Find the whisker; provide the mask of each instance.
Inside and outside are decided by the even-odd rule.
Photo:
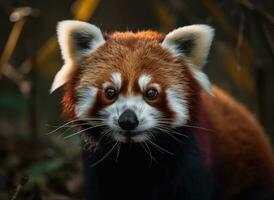
[[[149,132],[151,137],[155,140],[156,138],[153,131],[151,130],[147,131]]]
[[[98,127],[105,126],[103,125],[99,125],[97,126],[92,126],[88,128],[81,130],[68,136],[65,136],[64,139],[67,139],[74,136],[79,134],[87,130],[88,130]]]
[[[119,111],[117,104],[115,107],[117,116],[118,118],[120,114]]]
[[[89,117],[87,118],[82,118],[80,119],[84,121],[87,120],[99,120],[97,121],[102,120],[106,120],[104,118],[94,117]]]
[[[118,162],[118,158],[120,153],[121,144],[119,142],[118,145],[117,150],[116,163]]]
[[[168,132],[162,131],[167,134],[172,138],[178,142],[182,144],[186,144],[185,143],[174,136]]]
[[[157,122],[167,125],[171,125],[169,124],[173,122],[173,121],[172,119],[164,118],[158,118],[160,117],[156,118]],[[182,125],[182,126],[191,128],[195,128],[208,131],[210,132],[214,132],[214,130],[204,127],[197,126],[187,125]]]
[[[66,126],[70,128],[71,128],[84,125],[105,125],[105,123],[104,122],[91,124],[90,122],[84,122],[82,123],[77,124]]]
[[[184,127],[194,128],[203,130],[211,132],[215,132],[213,131],[215,130],[207,128],[198,126],[186,125],[181,125]],[[169,124],[173,121],[162,121],[158,120],[157,122],[160,124],[169,125],[171,125]]]
[[[48,133],[46,134],[48,135],[53,133],[61,129],[74,122],[81,121],[83,121],[78,119],[76,120],[72,120],[60,126],[56,129],[52,131],[51,131]]]
[[[95,166],[101,162],[115,149],[118,144],[118,142],[116,142],[113,146],[108,153],[99,160],[90,166],[90,167],[94,167]]]
[[[96,151],[98,147],[98,146],[105,135],[106,135],[112,131],[113,130],[108,129],[100,134],[102,134],[102,135],[99,139],[95,145],[95,150],[93,151]]]
[[[159,164],[159,162],[155,159],[157,158],[153,157],[152,153],[149,147],[145,141],[144,142],[143,141],[144,145],[141,143],[139,144],[141,144],[143,148],[147,153],[150,157],[150,165],[152,165],[152,161],[153,161],[157,164]]]
[[[77,124],[74,126],[88,125],[92,125],[90,126],[97,125],[106,125],[106,123],[104,122],[97,122],[99,123],[95,122],[97,123],[85,122],[83,123]]]
[[[79,126],[89,124],[91,123],[79,123],[81,124],[77,124],[64,127],[62,128],[68,128],[59,134],[56,135],[61,136],[62,136],[66,134],[69,130],[74,129]],[[102,126],[106,124],[104,123],[99,123],[101,124],[97,123],[99,124],[95,124],[96,126],[101,125],[102,125]]]
[[[92,121],[90,120],[98,121],[102,121],[105,119],[101,118],[102,119],[96,118],[83,118],[81,119],[75,119],[65,123],[59,126],[55,126],[57,127],[59,127],[52,131],[51,131],[48,133],[46,134],[48,135],[53,133],[65,127],[67,127],[67,125],[80,121],[88,121],[86,120]]]
[[[174,155],[174,153],[172,153],[165,149],[161,147],[155,143],[150,140],[147,141],[151,144],[157,149],[161,152],[165,152],[171,155]]]
[[[164,126],[159,126],[161,127],[158,126],[154,128],[157,129],[164,131],[168,131],[167,132],[176,134],[187,138],[190,136],[187,135],[174,130]]]
[[[153,156],[151,151],[147,143],[145,141],[144,143],[148,150],[151,156],[152,160],[154,160],[154,163],[155,161],[158,165],[159,163],[155,157]]]
[[[141,106],[140,113],[143,113],[145,106],[144,105],[146,104],[142,104]]]
[[[212,132],[216,132],[212,129],[210,129],[203,127],[195,126],[187,125],[183,125],[183,126],[191,128],[195,128],[207,131]]]
[[[140,143],[141,146],[145,152],[146,152],[150,159],[150,167],[152,163],[152,158],[150,153],[148,151],[144,146],[143,143]]]

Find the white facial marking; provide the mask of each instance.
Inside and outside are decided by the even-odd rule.
[[[177,114],[175,124],[173,125],[178,126],[183,126],[188,117],[188,112],[186,107],[186,103],[181,93],[181,92],[174,90],[169,89],[166,91],[169,104],[169,105],[176,114]]]
[[[161,88],[159,84],[155,83],[151,84],[151,87],[155,88],[155,90],[156,88],[159,93],[161,90]]]
[[[141,75],[138,81],[139,86],[142,91],[144,91],[145,90],[147,85],[151,80],[151,76],[144,74],[142,75]]]
[[[116,72],[112,74],[112,80],[115,85],[118,89],[120,89],[122,84],[121,74],[117,72]]]
[[[137,143],[142,142],[149,139],[151,137],[147,134],[141,134],[136,136],[135,136],[131,138],[133,142]]]
[[[81,96],[80,96],[75,108],[75,112],[77,117],[81,119],[81,118],[85,118],[87,114],[87,112],[93,105],[95,101],[97,92],[99,90],[95,87],[91,86],[89,87],[84,90],[80,92]]]
[[[127,140],[126,137],[123,136],[123,135],[115,133],[113,133],[112,136],[115,140],[123,143],[126,143]]]
[[[104,84],[102,85],[104,89],[111,85],[111,83],[109,82],[104,82],[106,83],[102,83]]]

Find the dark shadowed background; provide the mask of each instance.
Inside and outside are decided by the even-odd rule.
[[[0,7],[0,199],[9,199],[18,191],[17,199],[38,199],[63,200],[82,199],[81,154],[78,136],[67,139],[63,139],[65,135],[72,132],[66,128],[60,129],[51,135],[46,134],[66,122],[60,116],[60,105],[62,90],[59,90],[52,95],[48,92],[55,73],[62,65],[60,53],[56,40],[56,25],[58,21],[66,19],[77,19],[91,22],[98,26],[105,32],[149,29],[166,32],[181,26],[197,23],[203,23],[211,25],[215,28],[216,35],[205,70],[212,82],[218,85],[248,107],[261,122],[270,138],[274,143],[274,19],[273,15],[274,7],[274,1],[270,0],[159,0],[64,0],[0,0]],[[29,176],[27,183],[23,185],[22,178]]]

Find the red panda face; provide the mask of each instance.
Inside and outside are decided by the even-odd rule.
[[[106,42],[101,34],[99,29],[83,22],[73,22],[82,28],[60,27],[59,34],[59,40],[66,65],[58,72],[53,85],[53,89],[67,81],[68,86],[64,99],[64,110],[67,115],[89,123],[93,126],[97,126],[93,119],[100,120],[100,126],[105,128],[109,136],[119,142],[141,142],[157,135],[158,132],[186,125],[189,119],[192,99],[197,90],[197,81],[207,90],[208,82],[205,75],[199,70],[195,63],[190,62],[191,56],[198,63],[203,63],[199,50],[195,49],[194,43],[198,43],[197,34],[183,32],[187,36],[185,40],[177,37],[177,32],[172,32],[165,37],[161,34],[153,32],[123,33],[113,33]],[[64,41],[60,38],[60,34],[71,35]],[[63,29],[69,29],[68,33],[62,33]],[[198,51],[192,56],[193,51]]]
[[[109,39],[106,43],[89,56],[86,57],[80,62],[79,71],[77,75],[79,80],[75,86],[76,100],[75,113],[77,118],[82,119],[96,117],[103,119],[103,123],[112,131],[112,137],[123,143],[130,136],[133,141],[138,142],[152,136],[151,132],[164,126],[170,128],[184,124],[188,118],[187,98],[192,91],[188,84],[192,81],[190,73],[183,63],[175,59],[173,55],[161,46],[158,40],[147,40],[141,39],[132,34],[124,33]]]

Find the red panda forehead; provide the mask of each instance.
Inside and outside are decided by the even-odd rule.
[[[151,61],[136,63],[133,65],[125,62],[121,62],[118,64],[109,65],[105,62],[106,66],[99,66],[93,70],[89,69],[84,70],[80,75],[79,84],[80,88],[84,88],[87,86],[92,85],[100,89],[105,89],[108,87],[113,87],[119,90],[121,94],[128,95],[136,95],[142,93],[147,89],[151,87],[156,87],[160,90],[164,91],[168,88],[171,88],[177,85],[188,84],[181,78],[185,75],[183,70],[179,70],[177,66],[172,65],[172,63],[160,63],[158,59],[153,62]]]
[[[137,33],[131,32],[115,32],[110,35],[108,35],[108,39],[121,40],[127,40],[135,38],[136,39],[140,39],[153,40],[159,42],[161,42],[164,38],[164,34],[153,31],[141,31],[139,32],[135,32]]]
[[[114,33],[106,43],[81,61],[78,67],[80,70],[80,86],[90,84],[103,88],[103,84],[112,83],[113,85],[113,74],[120,74],[121,78],[121,83],[120,89],[127,93],[130,91],[133,93],[137,93],[141,91],[138,82],[141,77],[146,75],[150,77],[150,83],[156,83],[163,88],[165,88],[173,84],[177,81],[181,81],[180,75],[183,75],[186,68],[182,60],[179,60],[166,49],[162,47],[158,40],[156,39],[158,35],[153,32],[142,32],[138,33]],[[131,88],[126,90],[125,88]]]

